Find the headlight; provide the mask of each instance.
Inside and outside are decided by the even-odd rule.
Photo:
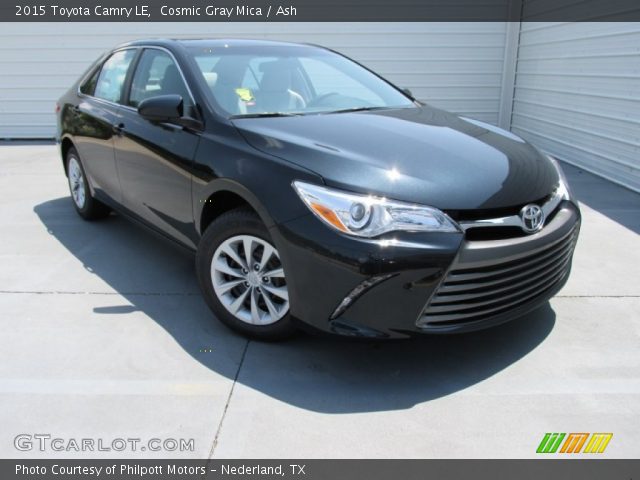
[[[573,196],[568,183],[565,175],[562,169],[557,160],[549,155],[547,157],[554,165],[558,173],[559,177],[559,183],[556,189],[555,194],[563,200],[571,200]]]
[[[389,200],[384,198],[354,194],[306,183],[299,181],[294,181],[293,186],[300,197],[313,213],[329,226],[341,232],[352,235],[370,238],[392,231],[459,232],[458,227],[448,216],[439,210],[431,207]]]

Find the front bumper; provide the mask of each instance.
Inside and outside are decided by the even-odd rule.
[[[400,338],[422,333],[448,333],[480,329],[516,318],[541,305],[557,292],[567,280],[580,223],[580,212],[573,202],[563,201],[542,231],[528,236],[499,240],[468,241],[462,233],[396,233],[391,241],[366,240],[335,233],[310,214],[273,227],[271,233],[280,254],[287,278],[292,316],[304,326],[317,330],[344,335],[378,338]]]

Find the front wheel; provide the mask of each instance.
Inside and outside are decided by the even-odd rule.
[[[238,209],[226,213],[217,218],[207,229],[200,242],[196,259],[196,268],[201,289],[208,305],[220,320],[231,328],[247,336],[264,340],[277,340],[289,337],[296,331],[289,314],[289,298],[285,275],[278,251],[273,244],[267,229],[255,213],[247,209]]]

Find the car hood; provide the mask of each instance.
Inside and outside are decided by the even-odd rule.
[[[234,125],[253,147],[318,173],[329,186],[411,202],[429,205],[445,210],[487,209],[513,207],[542,199],[553,191],[559,179],[553,164],[535,148],[511,133],[481,122],[464,118],[427,106],[414,108],[267,118],[233,119]]]

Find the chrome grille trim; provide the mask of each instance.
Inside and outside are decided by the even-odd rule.
[[[519,215],[514,215],[495,218],[466,221],[458,221],[458,224],[463,231],[473,228],[502,227],[522,227],[522,220]],[[564,199],[557,189],[551,196],[548,201],[541,205],[540,206],[544,214],[544,218],[549,218]]]
[[[523,253],[516,258],[476,267],[469,267],[459,262],[454,264],[417,321],[417,326],[424,329],[457,325],[477,321],[501,314],[544,295],[565,278],[570,268],[571,260],[577,237],[578,229],[574,227],[571,231],[543,249]]]

